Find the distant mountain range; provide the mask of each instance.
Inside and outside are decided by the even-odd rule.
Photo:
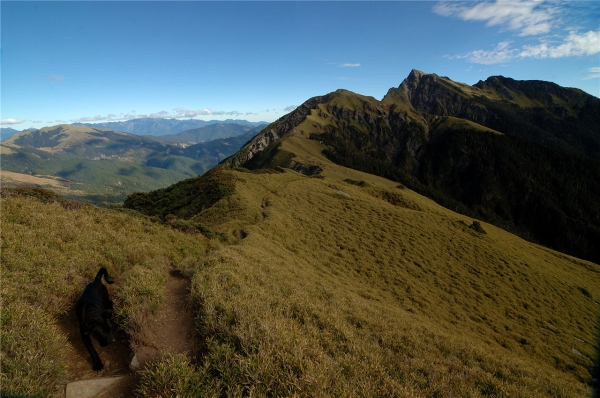
[[[0,128],[0,141],[2,141],[9,138],[15,134],[19,133],[21,131],[10,128]]]
[[[169,143],[179,142],[186,143],[199,143],[206,142],[218,139],[222,139],[244,135],[249,131],[258,128],[265,127],[269,124],[260,124],[256,126],[251,126],[250,124],[220,123],[216,123],[195,129],[184,131],[180,133],[172,135],[157,136],[156,139],[162,142]]]
[[[245,120],[229,119],[221,121],[219,120],[212,120],[208,121],[193,119],[182,120],[174,119],[152,118],[139,118],[125,121],[98,123],[76,123],[73,125],[84,126],[88,126],[93,128],[108,129],[126,132],[131,134],[156,136],[173,135],[180,133],[187,130],[197,129],[203,127],[216,124],[233,124],[246,126],[253,128],[265,124],[269,122],[250,122]],[[216,137],[219,138],[228,138],[226,137]]]
[[[563,252],[600,263],[600,172],[600,100],[577,89],[565,88],[545,81],[518,81],[500,76],[491,77],[472,86],[452,81],[448,78],[413,70],[398,88],[392,88],[381,101],[344,90],[312,98],[289,114],[272,123],[234,155],[222,163],[225,167],[242,166],[250,169],[279,166],[299,168],[293,154],[285,149],[285,140],[300,133],[320,142],[324,155],[338,164],[397,181],[451,209],[495,224],[526,238]]]
[[[252,129],[245,126],[232,124],[226,125],[243,134],[233,137],[219,139],[193,145],[160,142],[153,137],[140,136],[108,129],[93,128],[86,126],[61,125],[18,133],[2,142],[1,166],[3,173],[3,185],[30,185],[36,176],[35,185],[55,186],[57,182],[64,188],[60,193],[66,196],[95,201],[122,201],[126,195],[136,191],[146,191],[165,187],[181,180],[201,174],[235,152],[246,142],[260,131],[260,127]]]

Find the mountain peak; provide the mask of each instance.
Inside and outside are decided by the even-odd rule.
[[[416,69],[412,69],[408,76],[405,80],[413,81],[417,81],[424,76],[428,75],[428,73]]]

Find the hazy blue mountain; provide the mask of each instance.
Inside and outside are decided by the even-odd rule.
[[[205,161],[215,165],[227,157],[232,155],[238,151],[241,147],[259,133],[266,125],[261,125],[244,133],[244,134],[223,139],[216,139],[209,141],[200,143],[176,150],[172,153],[190,158],[194,160]]]
[[[0,128],[0,141],[4,140],[9,138],[15,134],[21,132],[18,130],[16,130],[12,128]]]
[[[255,135],[263,128],[267,126],[267,124],[262,124],[256,127],[233,123],[217,123],[195,129],[189,130],[173,135],[168,135],[156,137],[157,140],[167,143],[176,142],[197,143],[208,142],[213,140],[230,138],[246,134],[249,131],[259,128]]]
[[[124,121],[100,123],[74,123],[74,125],[83,126],[87,126],[95,128],[116,130],[138,135],[149,135],[154,136],[173,135],[188,130],[196,129],[202,127],[214,124],[228,124],[232,123],[236,124],[249,126],[251,128],[268,122],[251,122],[244,120],[239,120],[229,119],[222,121],[216,120],[204,121],[206,120],[189,119],[185,120],[173,119],[149,118],[141,118]]]

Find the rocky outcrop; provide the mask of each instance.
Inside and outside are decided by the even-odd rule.
[[[303,174],[307,176],[313,176],[318,174],[324,170],[319,166],[315,165],[308,165],[297,162],[293,160],[290,162],[290,166],[289,168],[299,173]]]
[[[247,144],[243,147],[246,149],[245,157],[243,160],[244,162],[250,160],[257,153],[265,149],[268,145],[281,137],[277,132],[277,129],[270,128],[262,131],[256,136]]]

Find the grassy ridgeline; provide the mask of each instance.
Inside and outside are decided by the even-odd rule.
[[[235,182],[235,193],[192,218],[227,236],[243,237],[236,245],[222,246],[205,257],[194,276],[192,295],[198,311],[198,328],[205,339],[204,355],[194,369],[189,358],[169,355],[144,373],[141,388],[148,397],[174,390],[182,396],[291,396],[429,396],[580,397],[589,394],[589,370],[594,360],[600,279],[599,267],[531,244],[490,225],[481,223],[485,234],[470,228],[472,220],[444,209],[410,191],[373,176],[329,165],[322,179],[308,178],[293,172],[268,175],[233,171],[223,172]]]
[[[51,396],[59,384],[63,382],[65,371],[64,359],[68,345],[65,335],[60,332],[55,323],[55,318],[68,314],[74,316],[74,304],[88,282],[92,280],[100,267],[105,266],[116,281],[114,298],[119,319],[132,338],[133,344],[139,327],[164,298],[167,271],[170,266],[185,266],[205,253],[208,241],[201,235],[187,235],[151,221],[147,218],[87,205],[78,205],[44,191],[17,192],[4,190],[1,198],[2,244],[1,262],[2,280],[2,312],[1,339],[2,365],[1,381],[3,395],[34,396]],[[37,194],[37,199],[22,196],[33,193]]]
[[[49,395],[62,376],[60,358],[65,338],[47,321],[66,312],[100,265],[106,265],[117,280],[116,306],[135,343],[136,329],[161,300],[167,267],[195,268],[191,291],[203,344],[201,358],[168,354],[141,373],[140,391],[145,396],[402,396],[426,396],[581,397],[589,394],[589,370],[594,359],[600,282],[599,267],[529,243],[488,224],[480,223],[485,233],[471,229],[474,220],[455,214],[392,182],[327,163],[321,178],[308,178],[292,171],[271,175],[229,170],[210,176],[233,184],[227,195],[188,220],[208,227],[231,244],[174,231],[143,217],[89,207],[66,209],[58,203],[43,204],[36,200],[17,197],[2,199],[2,293],[3,299],[2,384],[22,394]],[[298,138],[297,146],[283,148],[301,154],[300,145],[317,145]],[[35,320],[21,320],[21,311],[27,310]],[[134,282],[143,279],[147,289],[138,291]]]

